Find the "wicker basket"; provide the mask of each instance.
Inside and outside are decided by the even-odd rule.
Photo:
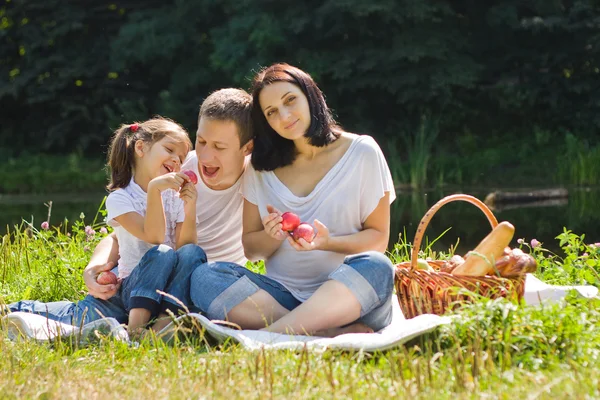
[[[412,318],[421,314],[435,314],[440,315],[449,310],[457,308],[463,303],[473,301],[473,293],[490,298],[507,297],[521,300],[524,290],[524,278],[511,279],[488,275],[479,277],[465,276],[457,276],[440,271],[443,261],[427,261],[435,272],[417,269],[417,259],[424,232],[433,215],[445,204],[455,201],[465,201],[473,204],[483,211],[491,225],[492,229],[498,225],[497,219],[485,204],[473,196],[462,194],[456,194],[445,197],[432,206],[420,221],[414,239],[410,262],[403,262],[396,265],[395,280],[395,286],[400,306],[406,318]]]

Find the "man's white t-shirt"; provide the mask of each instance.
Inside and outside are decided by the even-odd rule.
[[[282,212],[291,211],[297,214],[301,220],[314,225],[314,218],[320,221],[330,230],[330,236],[342,236],[360,232],[367,217],[374,211],[385,192],[390,192],[390,204],[395,198],[394,185],[390,171],[381,149],[372,137],[353,135],[353,141],[343,156],[322,179],[307,197],[297,197],[277,178],[273,171],[257,172],[249,165],[244,177],[243,190],[244,197],[250,202],[258,206],[261,219],[267,215],[266,205],[270,204]],[[347,255],[328,251],[296,251],[286,240],[265,262],[267,276],[282,284],[300,301],[305,301],[328,279],[328,275],[342,264]]]
[[[154,245],[137,238],[122,227],[114,218],[130,212],[136,212],[142,216],[146,216],[147,202],[147,194],[132,178],[128,186],[114,191],[109,194],[106,201],[107,217],[107,224],[114,227],[119,245],[119,254],[118,269],[120,278],[124,278],[130,275],[131,271],[136,267],[146,252]],[[166,222],[165,244],[174,248],[176,243],[176,224],[184,221],[185,214],[182,201],[177,191],[169,189],[161,192]]]
[[[197,154],[192,150],[188,155],[181,170],[193,170],[199,178],[196,187],[198,194],[196,208],[197,217],[196,221],[198,244],[206,253],[209,261],[222,261],[233,262],[243,266],[247,260],[244,254],[242,243],[242,223],[243,197],[241,193],[241,177],[232,187],[222,190],[212,190],[202,181],[198,166]]]

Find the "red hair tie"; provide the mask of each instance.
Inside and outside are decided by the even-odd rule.
[[[139,129],[139,125],[136,123],[129,125],[129,130],[134,133]]]

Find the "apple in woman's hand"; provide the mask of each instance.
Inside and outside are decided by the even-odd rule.
[[[295,214],[291,212],[286,212],[282,214],[282,223],[281,221],[283,231],[291,232],[295,230],[300,224],[300,218]]]
[[[301,237],[309,243],[314,239],[314,228],[309,224],[305,222],[302,222],[296,227],[292,233],[292,235],[295,241],[298,242]]]

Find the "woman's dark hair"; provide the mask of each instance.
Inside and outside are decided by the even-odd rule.
[[[110,192],[120,188],[125,188],[130,182],[133,175],[135,160],[134,150],[136,141],[140,140],[152,146],[155,143],[167,136],[171,137],[179,142],[186,143],[189,152],[193,147],[187,132],[181,125],[167,118],[158,116],[147,121],[121,125],[115,132],[110,144],[108,155],[108,168],[110,172],[110,178],[107,188]]]
[[[259,101],[259,95],[265,87],[276,82],[289,82],[299,87],[308,100],[311,120],[310,126],[304,136],[308,139],[308,143],[314,146],[323,147],[335,141],[341,135],[341,129],[336,123],[322,93],[310,75],[296,67],[283,63],[277,63],[263,69],[254,77],[252,88],[253,105],[252,110],[252,115],[254,130],[254,146],[251,159],[253,167],[258,171],[264,170],[269,171],[291,164],[295,159],[297,155],[294,142],[281,136],[271,128],[262,111]]]

